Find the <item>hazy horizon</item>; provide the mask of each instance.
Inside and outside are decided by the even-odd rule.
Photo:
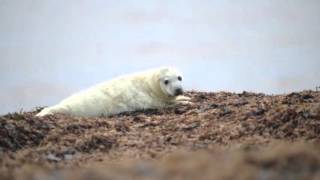
[[[184,73],[186,90],[211,91],[227,91],[234,92],[251,91],[275,94],[312,89],[320,85],[320,2],[316,0],[304,1],[295,0],[269,1],[246,0],[234,1],[196,1],[192,0],[182,1],[115,1],[111,0],[103,1],[96,0],[84,1],[27,0],[23,1],[11,0],[0,0],[0,52],[1,88],[0,97],[1,105],[0,114],[22,110],[29,110],[34,107],[52,105],[71,94],[100,82],[111,79],[119,75],[160,66],[175,66]]]

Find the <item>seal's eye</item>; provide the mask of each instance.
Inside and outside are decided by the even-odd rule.
[[[180,76],[178,76],[178,80],[181,81],[182,81],[182,77]]]
[[[165,80],[164,83],[166,85],[170,84],[169,83],[169,80]]]

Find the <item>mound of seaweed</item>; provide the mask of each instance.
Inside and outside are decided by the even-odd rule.
[[[262,179],[266,176],[284,178],[294,176],[294,172],[302,172],[300,177],[317,175],[315,172],[320,170],[316,147],[307,145],[308,149],[300,146],[297,148],[303,155],[312,159],[301,166],[300,155],[291,156],[291,143],[293,146],[298,142],[318,144],[320,135],[320,92],[307,91],[282,95],[269,95],[244,92],[239,94],[223,92],[214,93],[196,92],[188,92],[187,96],[192,97],[193,105],[185,105],[174,108],[159,110],[150,110],[125,113],[110,117],[89,118],[71,117],[60,115],[49,116],[40,118],[34,116],[40,109],[30,112],[9,114],[0,117],[0,174],[8,178],[17,178],[21,169],[31,166],[38,166],[50,172],[57,171],[67,176],[68,169],[81,168],[88,165],[107,162],[111,164],[103,168],[115,169],[115,163],[122,170],[130,174],[136,163],[149,162],[153,169],[149,165],[142,169],[151,171],[162,175],[155,178],[162,179],[172,177],[169,172],[177,170],[173,165],[168,168],[163,167],[169,161],[166,156],[182,150],[188,152],[183,159],[197,164],[205,156],[208,161],[202,162],[208,167],[216,167],[214,159],[219,157],[215,151],[221,150],[222,157],[231,157],[235,154],[241,154],[243,166],[253,170],[249,177]],[[286,144],[281,151],[282,157],[273,152],[271,145],[275,140]],[[272,162],[261,162],[259,158],[260,153],[269,154]],[[284,177],[276,173],[283,166],[290,169]],[[239,163],[238,158],[226,160],[232,168],[234,163]],[[280,158],[287,158],[286,163],[291,161],[296,165],[284,164]],[[189,167],[182,166],[179,171],[187,173]],[[196,155],[199,150],[209,151],[201,155]],[[213,173],[216,172],[217,176],[209,173],[213,177],[218,177],[220,171],[209,171]],[[122,162],[127,162],[128,167],[123,167]],[[227,177],[233,177],[231,169]],[[242,151],[243,147],[251,149],[247,151]],[[160,163],[152,161],[166,159]],[[35,174],[45,171],[34,170]],[[252,149],[256,149],[259,153],[253,153]],[[257,175],[258,170],[263,175]],[[204,174],[191,171],[195,174]],[[181,178],[187,177],[177,175]],[[129,159],[134,161],[129,163]]]

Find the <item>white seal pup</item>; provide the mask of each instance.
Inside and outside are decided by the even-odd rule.
[[[51,115],[55,113],[67,114],[68,115],[86,117],[109,116],[124,112],[147,109],[158,109],[173,106],[177,104],[191,104],[189,97],[182,96],[183,92],[182,82],[183,78],[179,71],[173,68],[167,67],[155,69],[122,76],[112,80],[107,81],[75,94],[61,101],[61,102],[54,106],[45,108],[35,116],[40,116]]]

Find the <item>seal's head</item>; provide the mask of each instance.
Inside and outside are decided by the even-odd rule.
[[[159,72],[160,72],[159,77],[160,85],[162,92],[170,97],[173,97],[178,96],[183,94],[182,82],[183,78],[181,73],[175,69],[166,67],[167,68],[161,68]]]

